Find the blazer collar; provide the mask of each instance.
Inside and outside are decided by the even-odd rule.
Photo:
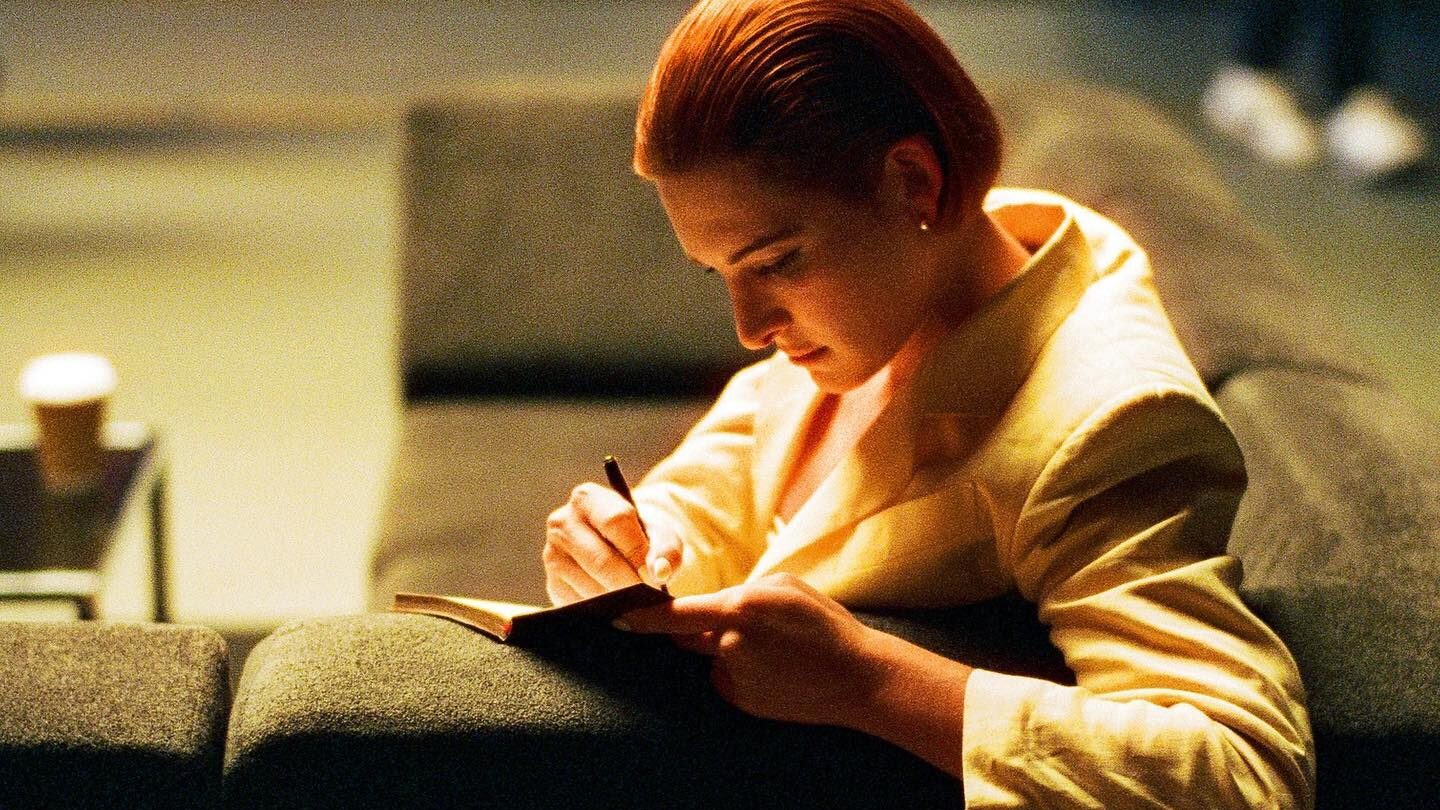
[[[1019,274],[931,351],[915,378],[916,404],[924,412],[996,412],[1003,409],[1028,375],[1043,346],[1073,309],[1097,273],[1090,249],[1072,212],[1058,202],[1006,202],[1009,189],[992,193],[991,199],[1003,201],[989,212],[1033,254]]]
[[[1020,274],[930,352],[911,385],[898,392],[877,419],[817,489],[762,556],[751,576],[765,575],[803,553],[819,539],[851,527],[901,499],[917,468],[917,433],[921,420],[934,413],[987,413],[1002,410],[1028,374],[1043,345],[1072,310],[1095,274],[1087,243],[1070,211],[1054,201],[1007,203],[1005,193],[997,193],[1000,204],[989,211],[1033,253]],[[756,423],[757,453],[754,471],[756,515],[762,528],[773,525],[782,484],[788,477],[804,431],[822,396],[807,373],[777,353],[759,393],[762,406]]]

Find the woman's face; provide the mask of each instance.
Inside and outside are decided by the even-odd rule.
[[[737,162],[656,179],[656,186],[679,243],[692,261],[718,274],[728,288],[738,340],[749,349],[760,350],[772,344],[807,371],[820,389],[837,394],[857,387],[886,365],[932,312],[936,286],[919,247],[923,233],[896,194],[888,194],[884,183],[874,203],[855,203],[820,193],[782,188],[763,182],[749,163]]]

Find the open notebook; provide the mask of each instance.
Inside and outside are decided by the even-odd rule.
[[[636,584],[560,607],[544,607],[459,596],[402,592],[395,595],[392,610],[438,616],[456,621],[481,631],[501,642],[522,644],[528,639],[540,639],[548,635],[569,631],[579,625],[607,623],[628,611],[669,601],[671,597],[667,592],[644,583]]]

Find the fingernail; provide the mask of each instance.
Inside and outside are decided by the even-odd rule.
[[[627,623],[621,619],[616,619],[611,622],[611,626],[618,630],[626,632],[633,632],[633,628]]]
[[[651,565],[652,572],[657,581],[661,583],[666,583],[673,573],[673,569],[668,559],[662,557],[654,560]]]

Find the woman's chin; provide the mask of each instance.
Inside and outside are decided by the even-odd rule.
[[[854,371],[831,363],[799,364],[808,374],[818,389],[829,394],[843,394],[860,387],[868,380],[871,375],[859,374]]]

